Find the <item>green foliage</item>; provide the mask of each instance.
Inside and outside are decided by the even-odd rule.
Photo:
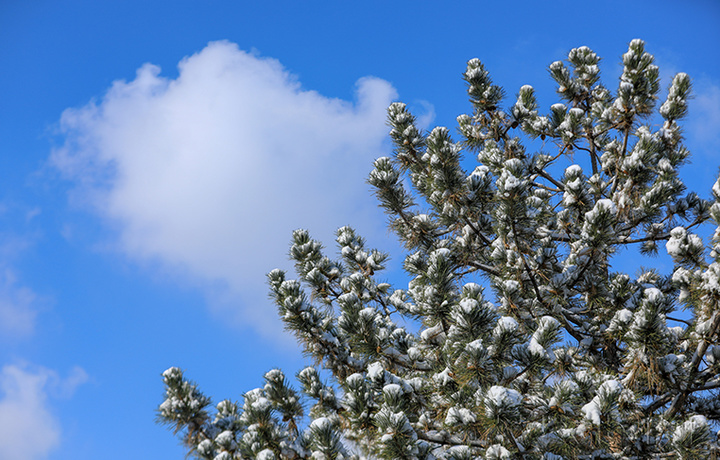
[[[175,367],[163,373],[167,398],[160,408],[160,419],[180,433],[191,454],[204,459],[276,458],[503,459],[699,458],[719,455],[720,404],[720,226],[707,244],[696,231],[702,223],[720,224],[720,180],[708,200],[686,191],[677,170],[689,157],[678,122],[686,115],[691,86],[688,75],[676,75],[658,111],[659,71],[642,41],[633,39],[622,59],[623,71],[614,93],[601,80],[598,56],[585,46],[571,50],[566,62],[553,62],[548,69],[561,100],[541,116],[532,86],[522,86],[507,111],[501,109],[505,94],[478,59],[469,61],[464,74],[472,112],[458,117],[460,142],[443,126],[424,134],[404,104],[392,103],[387,112],[394,157],[377,159],[368,180],[407,252],[403,267],[412,279],[402,290],[377,280],[388,256],[372,248],[349,226],[337,230],[338,258],[331,258],[305,230],[294,231],[290,253],[298,278],[292,281],[279,269],[268,274],[271,294],[286,328],[295,335],[313,364],[298,373],[299,393],[278,369],[266,373],[264,387],[245,393],[243,405],[222,400],[211,419],[208,400]],[[652,256],[663,247],[675,262],[671,274],[645,268],[635,277],[616,271],[616,255],[631,248]],[[462,156],[473,153],[479,163],[468,173]],[[417,325],[417,333],[402,324]]]

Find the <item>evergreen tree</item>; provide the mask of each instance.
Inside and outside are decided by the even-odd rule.
[[[566,62],[553,62],[548,69],[562,102],[552,105],[547,115],[539,114],[533,87],[523,86],[507,110],[501,109],[504,93],[478,59],[469,60],[464,75],[473,113],[458,117],[460,142],[454,141],[443,126],[423,134],[404,104],[394,102],[387,111],[395,155],[376,160],[369,181],[407,253],[403,267],[412,278],[406,289],[396,289],[378,279],[388,255],[370,248],[349,226],[337,230],[338,258],[329,258],[304,229],[293,232],[290,254],[299,278],[293,281],[277,269],[268,275],[271,292],[282,320],[315,363],[297,374],[300,390],[294,389],[279,369],[268,371],[265,386],[245,393],[242,404],[224,400],[214,407],[176,367],[162,373],[167,393],[158,417],[180,433],[191,454],[202,459],[342,459],[347,458],[436,459],[717,458],[720,448],[720,228],[705,242],[696,232],[702,223],[720,224],[720,179],[708,200],[687,192],[676,171],[689,158],[678,121],[685,116],[692,83],[686,74],[676,74],[658,111],[659,73],[642,40],[633,40],[622,58],[624,67],[615,93],[600,83],[599,57],[586,46],[571,50]],[[675,262],[672,274],[646,268],[634,276],[615,271],[614,259],[626,247],[650,255],[665,249]],[[461,166],[461,153],[477,155],[478,164],[469,175]]]

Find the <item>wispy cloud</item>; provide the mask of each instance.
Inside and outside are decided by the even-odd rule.
[[[0,371],[0,458],[7,460],[35,460],[44,458],[60,444],[61,432],[59,421],[51,412],[48,402],[48,394],[63,397],[71,396],[76,387],[87,380],[87,376],[81,368],[75,368],[67,378],[60,378],[56,372],[43,367],[32,368],[27,365],[5,365]]]
[[[708,156],[715,160],[717,156],[717,150],[720,146],[720,81],[705,74],[696,75],[691,73],[690,76],[693,84],[687,119],[681,123],[685,128],[685,138],[693,144],[693,153]],[[675,75],[685,70],[677,67],[673,62],[672,58],[658,58],[661,75],[661,83],[662,89],[659,95],[659,105],[667,98],[667,91],[670,86]]]
[[[18,285],[16,278],[12,270],[8,269],[0,269],[0,337],[6,339],[16,339],[29,336],[34,332],[35,320],[37,314],[36,305],[35,306],[37,297],[33,291],[26,287]]]
[[[132,82],[117,81],[99,102],[65,112],[60,123],[65,145],[53,152],[52,160],[77,186],[73,198],[90,202],[95,210],[115,226],[121,250],[138,260],[158,262],[174,270],[181,270],[195,279],[223,285],[217,297],[228,298],[240,307],[237,317],[268,335],[279,330],[273,307],[268,307],[264,273],[285,262],[291,230],[301,227],[310,229],[313,234],[329,242],[335,228],[349,223],[367,234],[385,236],[384,220],[364,183],[374,158],[387,154],[385,108],[397,94],[388,82],[368,76],[357,81],[355,102],[332,99],[301,87],[299,81],[275,60],[243,52],[229,42],[215,42],[181,62],[177,79],[164,78],[156,65],[143,65]]]
[[[431,125],[435,120],[436,115],[434,106],[430,102],[423,100],[419,100],[421,101],[417,101],[417,105],[419,105],[422,110],[420,114],[415,116],[417,116],[417,127],[422,130],[431,130]]]
[[[0,206],[0,269],[0,344],[27,338],[33,335],[35,330],[37,313],[48,300],[23,283],[22,274],[15,270],[17,260],[22,258],[25,252],[35,245],[38,233],[31,221],[41,213],[40,209],[36,207],[29,207],[16,202],[1,201]]]
[[[690,112],[691,131],[690,135],[704,146],[712,150],[712,155],[717,159],[717,149],[720,148],[720,82],[714,81],[708,78],[699,78],[694,83],[694,97],[690,102],[689,112]]]

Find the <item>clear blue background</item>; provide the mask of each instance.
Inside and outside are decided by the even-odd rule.
[[[605,83],[614,89],[621,71],[620,58],[631,38],[643,38],[661,66],[664,92],[673,72],[684,71],[695,80],[695,95],[685,127],[694,162],[682,171],[690,187],[706,197],[720,166],[720,5],[717,1],[495,2],[471,1],[450,2],[192,1],[36,1],[4,0],[0,4],[0,270],[5,273],[0,299],[16,311],[35,312],[30,330],[16,333],[0,327],[0,366],[5,370],[0,385],[0,412],[21,395],[10,387],[30,380],[11,380],[9,369],[21,369],[23,377],[42,376],[31,397],[39,418],[53,425],[49,432],[60,436],[51,448],[17,458],[74,459],[183,458],[184,452],[170,432],[154,423],[155,409],[162,399],[161,371],[172,365],[181,366],[211,397],[235,399],[261,383],[263,372],[277,365],[293,373],[303,362],[296,347],[278,343],[252,326],[229,322],[211,306],[215,293],[205,280],[194,283],[191,275],[177,277],[167,261],[144,263],[114,246],[120,230],[93,207],[77,203],[79,175],[66,179],[48,159],[65,141],[59,122],[63,111],[101,100],[115,80],[133,81],[137,69],[147,62],[160,66],[164,77],[176,79],[180,60],[204,49],[210,41],[227,40],[255,55],[277,59],[305,89],[353,103],[356,80],[371,75],[389,82],[402,99],[422,113],[435,112],[433,124],[453,126],[455,117],[469,110],[461,76],[467,59],[479,57],[511,98],[522,84],[536,86],[543,110],[556,101],[546,65],[565,56],[572,47],[587,45],[601,56]],[[285,265],[285,260],[269,260],[269,265]],[[370,158],[388,151],[369,152]],[[256,308],[272,308],[269,302]]]

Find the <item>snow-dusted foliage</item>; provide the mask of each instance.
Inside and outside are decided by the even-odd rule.
[[[267,276],[281,318],[315,362],[296,376],[301,389],[295,391],[278,369],[265,374],[266,386],[245,393],[242,404],[223,400],[212,411],[209,400],[174,367],[163,374],[168,394],[159,409],[160,418],[180,433],[192,455],[204,459],[311,459],[377,458],[394,459],[574,459],[717,458],[720,410],[720,227],[708,241],[703,241],[702,223],[720,224],[720,180],[708,200],[686,191],[676,171],[688,158],[678,122],[686,113],[691,81],[684,73],[674,77],[666,100],[658,109],[659,72],[641,40],[633,40],[622,58],[624,68],[616,90],[601,84],[598,56],[586,46],[571,50],[567,61],[549,65],[561,101],[541,116],[532,86],[523,86],[507,112],[502,109],[504,91],[493,83],[480,60],[469,60],[465,75],[473,113],[458,117],[461,139],[455,142],[445,127],[422,133],[404,104],[393,103],[387,113],[395,149],[393,158],[378,158],[368,180],[407,251],[404,268],[412,280],[401,289],[380,281],[387,255],[372,249],[348,226],[337,231],[338,258],[331,258],[305,230],[294,231],[290,253],[296,267],[297,281],[277,269]],[[617,272],[615,254],[629,247],[651,256],[664,247],[675,265],[669,274],[647,269],[633,275]],[[478,162],[468,174],[461,165],[461,155],[474,155]]]

